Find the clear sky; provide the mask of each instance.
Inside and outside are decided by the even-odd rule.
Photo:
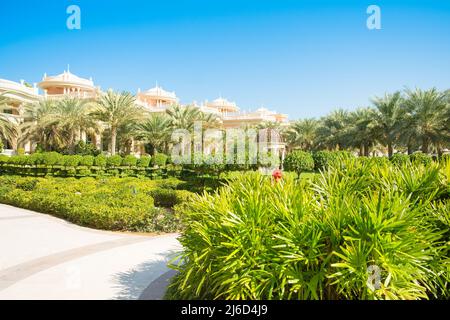
[[[429,88],[435,86],[441,89],[450,88],[450,0],[329,1],[319,0],[158,0],[58,0],[14,1],[0,0],[0,78],[17,81],[23,79],[31,83],[40,81],[45,71],[48,75],[60,74],[70,63],[70,71],[82,77],[93,77],[95,83],[104,89],[111,88],[136,92],[137,88],[144,90],[154,86],[156,82],[168,90],[175,91],[183,103],[215,99],[219,94],[235,102],[245,111],[263,106],[289,115],[291,119],[321,116],[338,107],[352,109],[369,104],[370,97],[406,87]],[[382,30],[370,30],[366,28],[367,6],[375,4],[381,8]],[[68,30],[66,26],[66,8],[73,3],[81,8],[81,30]]]

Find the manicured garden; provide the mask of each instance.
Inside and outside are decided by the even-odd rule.
[[[450,278],[450,161],[435,162],[422,156],[412,161],[408,158],[398,156],[392,163],[386,158],[360,158],[343,160],[330,166],[321,173],[306,179],[286,176],[279,182],[257,173],[250,173],[237,178],[214,193],[195,195],[183,213],[185,228],[180,239],[184,250],[173,267],[179,271],[166,296],[170,299],[448,299]],[[378,270],[379,274],[371,274],[368,270]]]

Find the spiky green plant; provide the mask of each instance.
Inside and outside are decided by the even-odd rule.
[[[448,247],[449,165],[431,164],[427,166],[411,163],[395,166],[388,161],[377,164],[356,159],[349,159],[329,168],[312,179],[297,180],[287,177],[277,184],[270,178],[255,173],[242,175],[214,193],[196,196],[184,212],[186,229],[180,239],[185,249],[173,267],[179,271],[170,288],[168,298],[189,299],[423,299],[448,297],[449,269]],[[371,278],[370,267],[379,269],[379,280]]]

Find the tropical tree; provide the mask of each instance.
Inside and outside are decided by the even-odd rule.
[[[420,89],[406,91],[406,96],[405,105],[407,109],[411,114],[411,119],[407,129],[408,135],[413,136],[421,142],[421,149],[423,153],[429,153],[430,145],[434,145],[440,154],[442,144],[448,142],[450,138],[450,134],[448,124],[448,98],[445,92],[440,92],[434,88],[425,91]]]
[[[355,148],[359,148],[359,152],[360,156],[369,156],[371,148],[375,145],[378,135],[375,125],[374,117],[376,112],[371,108],[360,108],[355,111],[350,113],[349,118],[349,124],[347,128],[345,128],[345,133],[347,144]]]
[[[9,120],[5,114],[3,114],[4,110],[7,105],[8,98],[6,97],[6,93],[4,93],[0,95],[0,140],[3,136],[4,139],[9,140],[10,140],[14,132],[11,121]]]
[[[319,127],[317,130],[317,139],[319,147],[333,150],[336,149],[341,149],[346,147],[345,129],[348,125],[349,121],[349,112],[342,109],[339,109],[334,111],[325,117],[321,118]]]
[[[396,92],[393,94],[387,94],[383,97],[375,97],[372,101],[376,109],[374,116],[374,129],[379,133],[379,142],[388,147],[388,155],[390,158],[393,154],[394,143],[398,140],[399,134],[399,128],[401,127],[401,123],[404,118],[405,110],[402,105],[403,100],[400,92]]]
[[[143,109],[135,104],[135,97],[128,92],[116,93],[111,90],[100,97],[92,113],[95,119],[100,120],[108,126],[111,136],[111,153],[113,156],[116,152],[117,144],[117,136],[119,128],[128,124],[139,121],[143,118],[145,113]]]
[[[169,117],[170,121],[170,126],[175,129],[185,129],[191,131],[194,127],[194,123],[197,121],[201,121],[202,116],[202,112],[197,108],[190,106],[183,106],[175,105],[165,111]]]
[[[170,141],[171,139],[172,128],[171,127],[171,119],[167,115],[161,114],[153,114],[145,121],[137,125],[136,124],[135,134],[136,138],[149,144],[151,149],[150,153],[154,155],[156,151],[161,152]]]
[[[299,148],[305,150],[311,151],[314,147],[316,143],[317,137],[317,131],[319,126],[319,122],[315,119],[311,118],[309,119],[302,119],[295,122],[290,125],[284,134],[286,141],[291,149]]]

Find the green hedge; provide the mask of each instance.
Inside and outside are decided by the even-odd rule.
[[[89,155],[64,155],[54,152],[48,152],[46,153],[35,153],[31,155],[19,155],[11,157],[0,155],[0,174],[8,174],[30,176],[45,176],[74,177],[105,176],[103,175],[127,177],[128,176],[146,176],[156,178],[166,176],[166,169],[167,155],[160,154],[156,157],[155,164],[151,162],[152,157],[144,156],[139,159],[131,155],[123,157],[117,155],[108,157],[104,155],[97,155],[96,157]]]
[[[183,190],[172,190],[175,194],[174,201],[159,202],[156,207],[152,194],[157,194],[158,190],[167,190],[164,185],[159,185],[163,180],[156,181],[144,178],[104,178],[100,179],[88,178],[75,179],[71,178],[41,178],[10,176],[0,176],[0,202],[36,211],[51,214],[63,218],[80,225],[101,229],[154,232],[173,232],[179,230],[181,225],[178,216],[169,208],[181,203],[189,198],[190,192]],[[175,184],[179,184],[179,181],[168,180]]]

